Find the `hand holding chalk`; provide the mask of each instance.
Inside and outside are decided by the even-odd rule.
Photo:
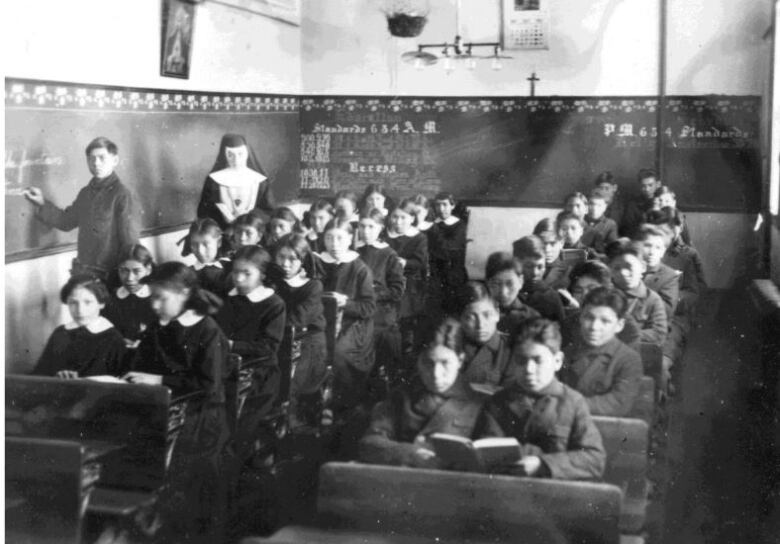
[[[26,198],[33,203],[41,207],[44,203],[44,199],[42,191],[38,188],[34,187],[28,187],[23,193]]]

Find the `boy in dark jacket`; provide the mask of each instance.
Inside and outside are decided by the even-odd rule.
[[[559,479],[599,479],[605,468],[606,456],[600,435],[593,422],[586,402],[582,395],[557,380],[555,374],[561,367],[564,358],[560,348],[561,339],[558,325],[542,318],[529,321],[524,331],[516,340],[510,363],[514,371],[512,384],[496,394],[486,405],[478,421],[475,433],[475,437],[512,436],[521,443],[522,457],[516,464],[506,468],[505,472],[525,476],[548,477]]]

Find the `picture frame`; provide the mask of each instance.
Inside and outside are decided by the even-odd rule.
[[[160,76],[184,79],[189,79],[195,17],[195,4],[182,0],[162,0],[161,50],[160,65]]]

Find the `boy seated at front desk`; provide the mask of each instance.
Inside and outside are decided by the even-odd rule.
[[[359,460],[368,463],[434,468],[440,466],[428,438],[434,433],[445,433],[466,438],[471,437],[482,406],[482,399],[471,388],[461,371],[465,355],[462,332],[459,322],[448,318],[431,334],[431,338],[418,358],[416,379],[410,385],[400,387],[392,392],[388,399],[377,404],[373,410],[371,422],[359,445]]]
[[[474,436],[478,438],[493,437],[515,437],[520,444],[522,454],[517,462],[497,471],[518,475],[577,480],[601,478],[605,467],[606,455],[600,435],[591,417],[588,406],[582,395],[559,381],[555,375],[562,365],[561,337],[558,324],[545,319],[535,319],[528,322],[524,330],[515,340],[510,363],[514,372],[512,383],[493,396],[486,404],[476,426]]]

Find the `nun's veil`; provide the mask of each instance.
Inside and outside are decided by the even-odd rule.
[[[247,163],[247,167],[267,177],[255,155],[253,150],[248,144],[244,136],[239,134],[234,134],[230,133],[224,135],[221,140],[218,155],[210,173],[222,170],[228,167],[227,160],[225,156],[225,149],[228,147],[238,147],[244,145],[247,147],[248,154]]]

